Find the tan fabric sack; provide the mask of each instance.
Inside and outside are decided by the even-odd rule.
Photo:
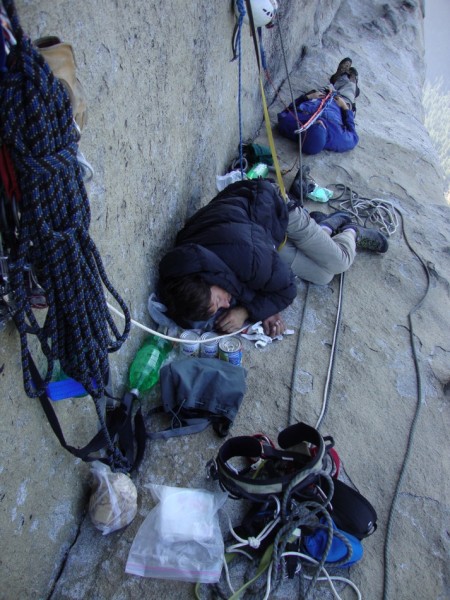
[[[71,102],[74,119],[81,132],[87,121],[87,105],[85,93],[81,83],[76,75],[76,62],[72,46],[70,44],[63,42],[56,36],[48,36],[37,39],[33,43],[46,61],[54,74],[62,83],[68,93]]]

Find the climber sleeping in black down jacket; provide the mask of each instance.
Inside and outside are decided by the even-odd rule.
[[[175,248],[168,252],[160,263],[159,297],[168,309],[168,315],[180,325],[189,327],[188,321],[206,321],[215,315],[214,329],[230,334],[241,328],[246,320],[263,321],[265,334],[275,337],[285,332],[285,325],[279,313],[292,303],[296,295],[295,276],[318,285],[326,285],[338,274],[347,270],[354,261],[357,248],[383,254],[388,248],[388,241],[381,232],[353,223],[351,214],[340,211],[327,215],[320,212],[310,213],[291,200],[286,203],[281,196],[278,187],[268,179],[239,181],[229,186],[191,217],[177,236]]]
[[[166,254],[160,264],[160,280],[159,295],[162,302],[167,306],[169,315],[180,324],[187,320],[206,320],[220,309],[224,309],[216,321],[216,329],[229,333],[242,327],[245,320],[262,321],[267,334],[273,336],[284,333],[284,325],[279,313],[291,304],[296,295],[294,275],[289,267],[281,258],[277,250],[284,239],[288,222],[288,213],[286,205],[275,186],[267,180],[239,181],[229,186],[191,217],[177,236],[175,248]]]

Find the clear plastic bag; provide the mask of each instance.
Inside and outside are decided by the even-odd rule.
[[[128,525],[134,518],[137,512],[137,489],[129,476],[123,473],[113,473],[109,466],[99,461],[94,461],[91,466],[92,486],[92,493],[89,503],[89,514],[94,525],[98,529],[105,535]]]
[[[130,550],[125,570],[127,573],[147,577],[205,583],[213,583],[219,580],[223,563],[224,545],[219,523],[218,512],[227,499],[227,493],[223,492],[214,493],[204,490],[180,488],[151,484],[147,486],[159,504],[150,511],[137,533]]]
[[[216,179],[216,187],[219,192],[225,189],[229,185],[238,181],[241,181],[243,178],[240,170],[234,170],[229,172],[222,176],[217,174]],[[245,180],[245,174],[244,177]]]

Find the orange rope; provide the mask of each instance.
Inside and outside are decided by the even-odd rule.
[[[298,132],[300,133],[304,131],[318,118],[328,102],[334,93],[331,90],[325,97],[321,99],[321,102],[317,110],[313,113],[308,121],[299,128]],[[297,115],[289,108],[291,103],[287,105],[276,88],[270,76],[268,69],[265,69],[265,74],[267,79],[271,85],[276,95],[281,101],[284,106],[284,110],[286,111],[298,121]]]

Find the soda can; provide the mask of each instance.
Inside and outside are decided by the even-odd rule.
[[[219,345],[219,358],[232,364],[240,366],[242,363],[242,344],[239,338],[235,337],[227,337],[220,340]]]
[[[205,358],[218,358],[218,340],[217,340],[208,343],[204,343],[200,344],[200,357]],[[200,336],[200,340],[206,340],[212,338],[217,338],[217,334],[214,332],[207,332]]]
[[[181,343],[181,354],[187,357],[193,357],[199,355],[199,351],[200,343],[199,345],[200,336],[195,331],[191,330],[185,330],[180,334],[180,339],[186,340],[186,342]]]

